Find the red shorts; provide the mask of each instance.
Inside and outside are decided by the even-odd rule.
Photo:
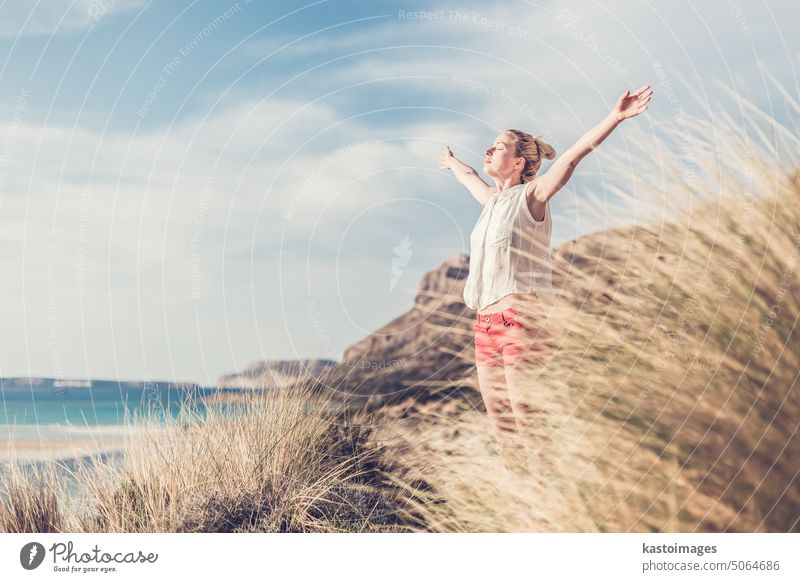
[[[515,308],[509,308],[503,311],[484,315],[478,314],[473,327],[475,334],[475,352],[476,366],[507,366],[540,361],[543,352],[542,341],[544,335],[542,326],[534,324],[535,320],[529,317],[523,317]]]

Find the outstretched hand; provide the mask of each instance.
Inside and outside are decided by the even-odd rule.
[[[613,111],[618,121],[633,117],[647,110],[647,106],[653,94],[650,84],[641,88],[631,95],[629,90],[622,95],[617,102]]]
[[[442,154],[439,159],[439,169],[443,169],[447,170],[451,169],[451,164],[454,159],[454,156],[450,148],[446,146]]]

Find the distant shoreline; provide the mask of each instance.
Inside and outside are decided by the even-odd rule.
[[[235,387],[214,385],[206,386],[196,382],[178,382],[162,380],[124,380],[102,379],[64,378],[10,376],[12,377],[0,377],[0,388],[4,389],[13,388],[70,388],[74,389],[101,388],[116,388],[120,387],[144,389],[148,387],[166,388],[178,390],[228,391],[237,390]]]

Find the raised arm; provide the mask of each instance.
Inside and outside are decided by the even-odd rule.
[[[572,146],[559,156],[545,174],[531,181],[532,186],[528,187],[529,205],[543,206],[551,198],[568,182],[579,162],[588,154],[601,144],[622,121],[644,112],[653,92],[648,84],[632,95],[627,91],[618,100],[613,110],[599,123],[585,134]]]
[[[451,170],[459,182],[466,187],[479,202],[483,205],[487,204],[496,190],[485,182],[474,169],[457,159],[452,153],[449,147],[445,147],[445,149],[439,160],[439,168]]]

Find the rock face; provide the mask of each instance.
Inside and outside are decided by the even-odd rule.
[[[320,360],[258,361],[239,373],[220,376],[218,386],[250,388],[262,386],[285,386],[301,380],[313,380],[317,388],[359,398],[377,398],[383,401],[398,401],[410,396],[422,398],[441,387],[451,384],[450,391],[458,387],[461,380],[467,379],[474,368],[472,320],[475,313],[463,304],[463,290],[469,267],[469,255],[461,254],[444,262],[422,277],[411,309],[345,350],[342,362]],[[470,389],[468,380],[461,388]]]
[[[345,351],[342,363],[351,364],[364,360],[370,365],[399,360],[405,357],[419,357],[432,348],[431,343],[432,337],[459,323],[462,318],[471,318],[470,312],[463,303],[462,297],[469,266],[469,255],[463,254],[444,262],[436,268],[424,275],[419,285],[412,309],[377,330]],[[450,347],[458,347],[456,343]]]
[[[424,275],[419,285],[412,307],[406,312],[372,333],[346,350],[342,362],[330,368],[320,378],[320,390],[332,390],[356,400],[367,399],[381,405],[413,399],[423,401],[462,390],[473,397],[480,394],[475,390],[474,371],[474,354],[472,324],[475,312],[466,307],[463,301],[463,291],[469,268],[469,255],[461,254],[444,262]]]
[[[256,361],[241,372],[219,376],[217,383],[218,387],[251,389],[256,388],[280,388],[304,379],[318,377],[325,369],[336,364],[333,360],[306,359],[304,360],[294,360]]]

